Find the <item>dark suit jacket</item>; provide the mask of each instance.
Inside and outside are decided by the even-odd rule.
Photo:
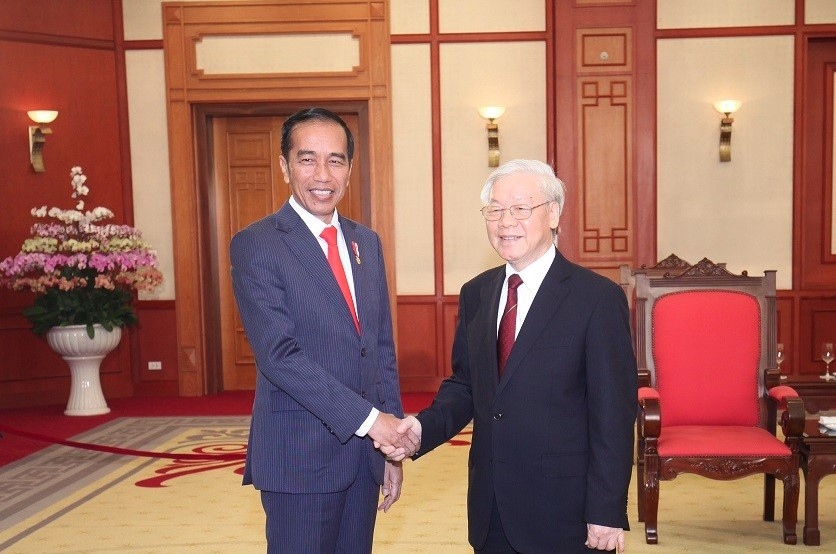
[[[380,239],[373,231],[342,216],[339,221],[350,251],[357,306],[362,332],[358,335],[351,315],[318,241],[290,205],[285,204],[279,211],[256,222],[236,234],[231,241],[232,280],[238,308],[255,357],[258,372],[244,481],[260,490],[293,493],[326,493],[347,489],[360,469],[370,468],[379,484],[382,480],[384,459],[368,439],[354,435],[373,407],[402,416],[395,357],[389,299]],[[358,246],[360,262],[355,258],[353,244]]]
[[[631,475],[637,383],[636,364],[631,343],[626,296],[614,282],[569,262],[558,252],[519,331],[501,380],[497,373],[496,330],[499,299],[505,276],[505,265],[485,272],[463,285],[460,296],[458,324],[452,352],[453,375],[443,382],[433,404],[418,415],[424,433],[418,457],[448,440],[473,419],[473,439],[469,457],[468,517],[470,542],[475,548],[484,545],[494,497],[507,535],[514,549],[527,553],[585,553],[586,522],[627,529],[627,492]]]

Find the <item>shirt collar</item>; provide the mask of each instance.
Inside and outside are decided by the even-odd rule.
[[[293,209],[297,213],[315,237],[319,237],[322,232],[327,226],[331,225],[337,228],[339,234],[341,234],[341,228],[339,224],[339,218],[336,208],[334,211],[330,225],[325,223],[317,217],[306,210],[296,201],[294,196],[291,195],[288,202]]]
[[[506,263],[506,281],[509,276],[515,273],[518,273],[523,281],[523,286],[536,293],[538,290],[556,257],[556,249],[552,245],[544,254],[521,271],[517,272],[510,265]]]

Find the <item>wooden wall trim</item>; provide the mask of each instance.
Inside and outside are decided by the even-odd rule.
[[[131,40],[129,41],[124,41],[124,46],[125,50],[163,50],[163,40]]]
[[[429,42],[444,43],[469,43],[492,42],[521,42],[536,41],[543,42],[548,40],[549,36],[548,31],[509,31],[477,33],[441,33],[432,32],[424,34],[409,34],[391,35],[391,44],[411,44],[416,43],[421,44]]]
[[[718,38],[748,36],[748,37],[757,36],[791,35],[796,32],[796,25],[780,25],[774,26],[734,27],[702,28],[688,28],[656,29],[656,39],[679,38]]]
[[[0,40],[7,41],[27,43],[33,43],[54,46],[67,46],[91,49],[108,50],[114,50],[114,41],[110,40],[95,39],[61,35],[57,35],[29,32],[24,32],[0,29]]]

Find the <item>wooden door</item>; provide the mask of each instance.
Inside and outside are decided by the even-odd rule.
[[[801,185],[795,189],[793,294],[795,304],[787,314],[794,319],[795,334],[785,328],[779,329],[779,337],[789,353],[788,363],[783,368],[819,383],[818,376],[823,373],[824,366],[820,358],[821,343],[836,341],[836,245],[834,239],[834,202],[836,178],[834,163],[836,148],[834,128],[836,97],[836,37],[814,36],[808,39],[804,58],[805,64],[803,97],[797,101],[801,110],[802,130],[799,168]],[[795,377],[790,373],[791,383]]]
[[[232,289],[228,248],[232,234],[278,209],[287,201],[291,193],[289,185],[284,182],[279,163],[281,151],[281,127],[287,116],[266,116],[262,117],[236,117],[214,118],[212,125],[213,151],[215,182],[214,209],[216,241],[217,277],[219,299],[222,372],[222,390],[245,390],[254,388],[256,372],[254,356],[248,342],[236,307]],[[361,222],[362,193],[359,167],[354,167],[346,194],[337,207],[339,213]],[[340,114],[356,137],[360,135],[358,114]],[[355,146],[354,160],[360,160],[359,145]]]

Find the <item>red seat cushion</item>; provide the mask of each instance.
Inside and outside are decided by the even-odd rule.
[[[655,368],[655,388],[659,392],[662,421],[665,427],[683,425],[726,425],[757,426],[759,419],[759,397],[758,380],[760,353],[760,308],[755,296],[737,291],[718,291],[692,290],[672,293],[661,297],[655,302],[652,313],[652,351]]]
[[[658,452],[661,457],[707,457],[716,456],[725,458],[738,456],[743,457],[777,456],[788,457],[792,454],[786,445],[764,429],[758,427],[742,426],[709,426],[695,425],[669,426],[665,425],[658,440]]]
[[[641,401],[645,399],[650,398],[658,399],[659,397],[658,391],[652,388],[648,387],[640,387],[638,390],[638,400]]]

